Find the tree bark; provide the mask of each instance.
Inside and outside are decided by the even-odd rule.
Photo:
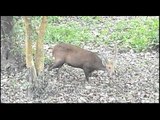
[[[13,16],[1,16],[1,68],[2,72],[5,71],[9,74],[11,73],[15,73],[18,71],[16,70],[21,70],[24,65],[24,63],[21,53],[14,50],[15,44],[13,41],[13,24],[14,26],[13,21]]]
[[[33,35],[31,31],[32,29],[31,25],[31,21],[30,21],[29,17],[25,16],[24,18],[23,16],[24,21],[25,33],[25,47],[26,63],[28,71],[28,78],[30,86],[29,84],[28,89],[28,94],[27,94],[32,100],[36,95],[37,91],[41,93],[43,92],[40,92],[45,90],[40,90],[44,88],[43,85],[44,78],[43,74],[44,64],[43,41],[45,33],[46,26],[47,22],[47,17],[43,16],[41,24],[39,28],[38,39],[36,42],[36,48],[35,63],[33,59],[32,46],[32,38],[31,40],[32,35]]]
[[[38,40],[36,42],[36,49],[35,64],[37,72],[37,75],[40,75],[44,68],[44,53],[43,48],[44,50],[43,45],[44,38],[47,22],[47,17],[45,16],[43,16],[41,24],[39,28],[38,36]]]

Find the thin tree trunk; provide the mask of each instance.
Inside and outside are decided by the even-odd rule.
[[[32,31],[31,27],[31,23],[29,19],[29,17],[25,16],[26,17],[22,17],[24,18],[25,30],[25,49],[26,61],[26,65],[29,72],[28,73],[28,80],[29,82],[28,93],[27,95],[32,98],[33,96],[33,89],[35,81],[36,81],[37,75],[33,59],[32,50],[32,44],[31,35],[32,37],[31,29]]]
[[[44,37],[47,24],[47,17],[45,16],[43,16],[41,24],[39,30],[38,36],[38,40],[36,42],[36,49],[35,64],[37,72],[37,73],[39,76],[41,72],[42,72],[44,68],[44,53],[43,48],[44,50],[43,45]]]
[[[36,42],[36,50],[35,61],[35,65],[33,59],[32,46],[31,35],[32,37],[31,26],[31,22],[28,17],[22,17],[24,18],[25,30],[25,44],[26,60],[26,64],[29,72],[28,75],[30,86],[28,89],[28,93],[29,97],[33,98],[33,95],[35,95],[37,91],[41,93],[41,88],[43,88],[44,87],[40,87],[40,83],[44,84],[43,83],[43,76],[42,72],[44,68],[44,62],[43,45],[43,41],[45,33],[45,31],[47,23],[47,17],[45,16],[43,16],[41,24],[39,30],[38,36],[38,40]]]

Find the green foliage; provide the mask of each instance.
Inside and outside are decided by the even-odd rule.
[[[64,16],[48,16],[48,23],[45,38],[45,43],[50,43],[61,42],[70,43],[78,45],[83,42],[93,42],[98,45],[99,44],[110,44],[116,41],[120,42],[122,47],[129,48],[131,48],[138,52],[141,51],[145,50],[154,46],[159,45],[159,17],[148,17],[146,16],[132,17],[128,19],[126,15],[126,17],[107,16],[107,19],[103,16],[78,16],[74,17]],[[23,21],[21,18],[14,20],[14,36],[17,41],[23,41],[24,43],[24,26]],[[41,16],[31,17],[32,21],[32,25],[33,29],[38,28],[40,24],[41,20]],[[38,35],[34,35],[33,40],[37,40],[36,37]],[[99,35],[94,35],[97,34]]]
[[[48,23],[56,23],[60,21],[61,19],[61,17],[59,16],[48,16]]]
[[[120,40],[123,44],[132,48],[136,51],[140,51],[145,50],[150,46],[159,44],[159,20],[155,18],[145,17],[138,17],[140,18],[132,19],[127,21],[123,20],[124,21],[119,21],[114,28],[115,28],[113,33],[111,34],[110,39],[111,40]]]
[[[46,34],[45,42],[63,42],[67,43],[80,44],[82,42],[88,41],[91,40],[92,36],[90,32],[85,28],[81,27],[78,23],[74,22],[71,22],[67,24],[60,24],[56,26],[51,26],[53,25],[48,24]]]
[[[24,24],[22,18],[15,16],[13,18],[14,25],[13,30],[13,38],[18,40],[19,41],[23,41],[25,36],[24,33]]]

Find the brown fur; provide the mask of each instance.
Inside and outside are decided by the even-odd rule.
[[[89,80],[89,76],[90,78],[92,72],[96,70],[109,70],[107,65],[107,63],[105,67],[102,63],[102,60],[94,53],[92,52],[81,48],[73,45],[62,43],[55,46],[52,51],[52,55],[55,59],[55,63],[48,69],[50,70],[56,68],[61,68],[64,63],[68,64],[68,65],[76,68],[80,68],[84,70],[85,76],[87,81]],[[111,67],[111,64],[109,64],[109,67]]]

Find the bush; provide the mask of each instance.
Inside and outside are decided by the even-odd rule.
[[[111,16],[113,17],[107,16],[108,17],[100,16],[79,16],[75,17],[57,16],[49,16],[48,19],[48,23],[45,38],[45,43],[60,42],[70,43],[79,45],[82,42],[94,42],[98,45],[99,44],[109,44],[115,42],[113,41],[117,41],[121,43],[121,47],[127,48],[131,48],[138,52],[146,50],[155,46],[159,45],[159,17],[149,17],[145,16],[135,17],[130,17],[130,18],[126,16],[125,17],[121,16],[122,17]],[[21,41],[20,40],[24,42],[24,27],[23,20],[20,18],[15,20],[14,27],[14,36],[17,41]],[[41,18],[42,17],[38,16],[32,18],[32,24],[33,28],[37,28],[40,22],[41,22]],[[37,40],[37,36],[36,34],[33,36],[33,40]],[[93,33],[98,33],[98,37]]]
[[[83,42],[88,41],[92,39],[92,36],[90,32],[85,28],[81,27],[78,23],[74,22],[71,22],[67,24],[60,24],[56,26],[52,26],[51,24],[48,24],[46,33],[45,42],[63,42],[67,43],[80,44],[83,40]]]
[[[125,45],[134,49],[134,50],[139,52],[155,45],[159,44],[159,20],[157,18],[149,17],[138,17],[140,18],[132,19],[131,19],[127,21],[122,21],[118,22],[116,26],[114,31],[110,37],[111,40],[119,40]]]

